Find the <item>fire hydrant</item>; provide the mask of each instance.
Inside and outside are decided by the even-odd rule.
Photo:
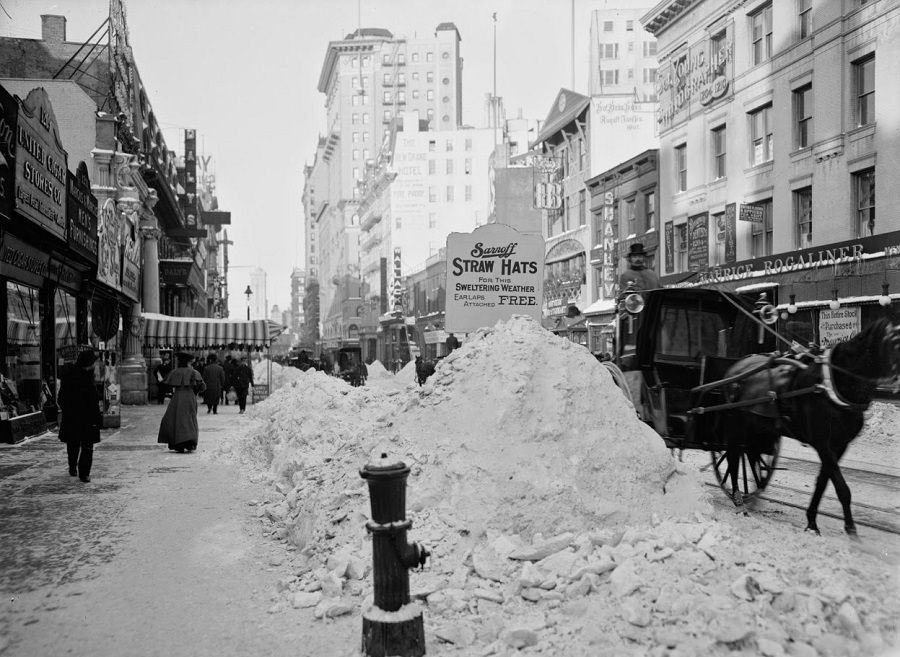
[[[390,655],[406,657],[418,657],[425,654],[424,623],[421,609],[410,605],[408,569],[424,565],[429,553],[417,543],[407,544],[407,531],[411,526],[411,521],[406,519],[406,484],[410,469],[401,461],[389,458],[385,452],[379,458],[360,469],[360,476],[368,482],[372,519],[365,525],[373,540],[373,572],[374,588],[373,605],[363,612],[362,653],[369,657],[384,657]]]

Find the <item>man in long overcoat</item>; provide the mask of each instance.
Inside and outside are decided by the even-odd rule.
[[[252,369],[248,363],[246,355],[242,355],[233,373],[233,385],[237,393],[239,408],[239,414],[243,414],[246,409],[246,401],[249,389],[253,384],[253,373]]]
[[[68,465],[70,475],[79,477],[82,482],[89,483],[93,457],[93,445],[100,441],[100,429],[102,421],[97,390],[94,378],[94,363],[98,358],[93,351],[83,351],[62,378],[58,401],[61,414],[59,433],[59,439],[67,444]]]
[[[207,358],[207,363],[202,371],[202,375],[206,388],[204,392],[204,402],[208,407],[207,413],[217,414],[217,408],[226,384],[226,376],[223,367],[219,365],[215,354],[210,354]]]

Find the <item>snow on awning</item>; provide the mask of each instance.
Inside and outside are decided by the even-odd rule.
[[[219,348],[234,344],[261,347],[268,347],[286,328],[273,321],[264,319],[247,321],[205,318],[176,317],[153,313],[143,313],[144,325],[144,346],[151,347],[193,348]]]
[[[613,299],[601,299],[596,301],[585,309],[582,314],[587,316],[613,312],[616,307],[616,301]]]

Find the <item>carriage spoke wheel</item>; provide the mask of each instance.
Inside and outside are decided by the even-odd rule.
[[[742,446],[735,446],[727,451],[711,450],[710,455],[717,482],[721,488],[737,507],[747,500],[753,498],[765,489],[774,474],[780,449],[780,438],[774,440],[768,454],[754,451],[745,451]]]

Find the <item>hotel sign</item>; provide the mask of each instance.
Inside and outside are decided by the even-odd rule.
[[[39,225],[63,242],[66,238],[67,153],[62,146],[55,117],[46,90],[37,87],[30,92],[24,102],[20,103],[16,133],[16,173],[15,208],[18,213]]]
[[[733,25],[729,24],[727,28],[715,35],[677,53],[659,68],[656,85],[659,102],[658,124],[661,129],[665,129],[690,117],[696,111],[732,94],[734,50]]]

